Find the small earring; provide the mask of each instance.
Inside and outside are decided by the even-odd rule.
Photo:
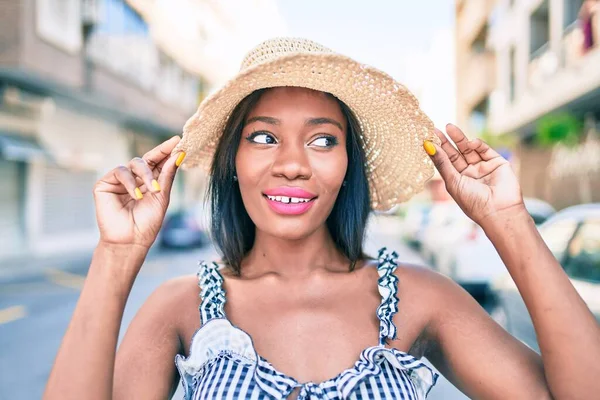
[[[342,186],[344,186],[344,188],[347,184],[346,180],[344,180]]]
[[[237,182],[238,180],[238,179],[237,175],[234,175],[233,178],[233,180]]]

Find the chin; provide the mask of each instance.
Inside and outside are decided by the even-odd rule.
[[[271,218],[266,220],[267,224],[260,224],[265,226],[260,226],[259,229],[279,239],[290,240],[300,240],[307,237],[317,229],[309,223],[315,221],[308,221],[306,217],[296,221],[276,221],[280,218]]]

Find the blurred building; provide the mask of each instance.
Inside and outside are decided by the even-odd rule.
[[[498,0],[458,0],[456,4],[456,66],[457,122],[459,126],[463,127],[473,135],[479,134],[486,128],[490,97],[496,86],[495,55],[493,49],[487,45],[487,40],[489,28],[489,18]]]
[[[516,156],[519,175],[525,195],[546,200],[558,208],[583,202],[600,201],[600,155],[594,155],[592,150],[599,147],[598,124],[600,117],[600,5],[597,0],[464,0],[457,2],[457,60],[459,122],[473,132],[511,133],[519,137]],[[579,121],[583,131],[581,144],[570,149],[560,145],[549,148],[540,147],[534,139],[543,117],[565,113]]]
[[[188,18],[170,36],[162,31],[159,15],[135,7],[142,2],[118,0],[0,0],[0,180],[4,183],[0,195],[0,261],[24,255],[33,256],[91,248],[97,240],[92,188],[96,180],[110,169],[140,155],[172,135],[179,134],[185,121],[195,110],[200,99],[224,78],[217,73],[230,63],[231,52],[223,48],[211,54],[212,38],[223,20]],[[199,196],[188,194],[183,175],[179,173],[170,208],[176,208],[187,198]],[[185,33],[204,32],[205,46],[194,55],[194,40],[184,43]],[[146,3],[169,5],[173,12],[184,4],[201,3],[217,7],[213,1],[156,1]],[[248,17],[260,25],[261,16],[249,13]],[[241,33],[231,25],[225,31]],[[176,48],[179,37],[183,50]]]

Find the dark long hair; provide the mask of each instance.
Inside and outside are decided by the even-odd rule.
[[[262,95],[267,89],[260,89],[250,94],[239,103],[229,117],[216,149],[211,168],[210,179],[207,193],[211,207],[211,234],[216,247],[222,252],[224,261],[239,275],[241,271],[241,262],[254,243],[256,227],[244,207],[239,187],[234,181],[235,169],[235,160],[245,120]],[[348,165],[345,179],[346,183],[341,188],[333,208],[326,222],[329,231],[338,249],[351,261],[350,270],[354,269],[356,262],[364,256],[362,248],[367,220],[370,210],[369,189],[365,167],[365,155],[361,140],[361,130],[358,121],[349,107],[332,95],[327,94],[337,100],[348,125],[346,145]]]

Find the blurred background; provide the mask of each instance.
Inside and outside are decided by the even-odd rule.
[[[471,136],[484,138],[510,161],[521,182],[528,209],[549,246],[592,311],[600,318],[600,57],[600,2],[595,0],[445,0],[415,1],[165,0],[0,0],[0,275],[0,399],[40,399],[57,350],[77,300],[98,237],[92,193],[94,182],[111,168],[141,154],[180,131],[201,100],[235,74],[245,53],[265,38],[285,35],[306,37],[367,64],[382,69],[411,89],[438,128],[452,121]],[[438,175],[415,200],[371,217],[366,248],[371,255],[383,244],[398,251],[402,261],[419,264],[450,276],[471,293],[498,323],[534,350],[539,351],[530,318],[515,287],[485,233],[464,215],[447,193]],[[145,298],[165,279],[195,272],[197,260],[217,258],[206,231],[207,209],[203,202],[206,178],[199,170],[179,171],[165,224],[137,280],[126,310],[121,334]],[[460,399],[465,397],[443,379],[429,398]]]

